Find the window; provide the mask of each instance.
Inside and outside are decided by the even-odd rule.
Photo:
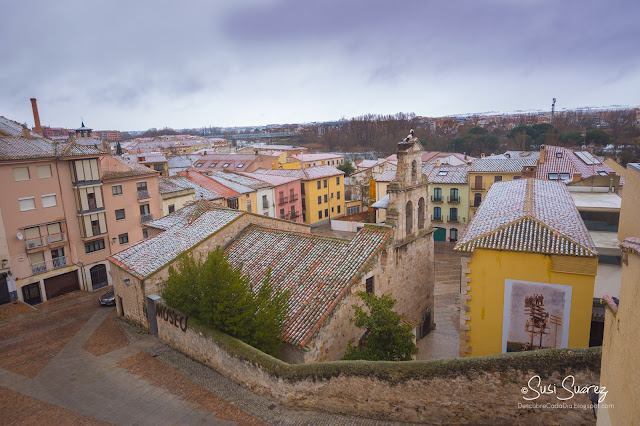
[[[318,196],[318,204],[321,204],[322,202],[322,197],[320,196]]]
[[[341,212],[341,207],[339,204],[337,207],[337,213],[340,214]]]
[[[347,207],[347,214],[359,213],[360,211],[360,206],[355,206],[351,207]]]
[[[560,151],[556,153],[556,157],[558,158],[562,158],[562,156],[563,156],[561,151]]]
[[[558,173],[549,173],[548,175],[548,179],[551,180],[558,180]]]
[[[514,175],[513,180],[516,180],[521,179],[521,176],[515,176]]]
[[[240,163],[236,166],[238,168],[242,168],[244,165],[244,163]]]
[[[334,207],[331,207],[331,213],[334,213],[335,209]]]
[[[148,229],[143,227],[142,232],[143,239],[147,239],[148,237]]]
[[[435,220],[440,220],[442,219],[441,214],[441,208],[439,207],[434,207],[434,211],[433,218]]]
[[[144,205],[140,205],[139,210],[140,208],[140,214],[142,215],[146,215],[150,214],[150,209],[149,204],[142,204]]]
[[[215,167],[217,163],[216,162],[212,162],[208,167],[210,168],[214,168]]]
[[[170,214],[174,212],[175,210],[175,204],[172,204],[168,206],[168,213]]]
[[[418,229],[423,229],[425,226],[425,217],[426,205],[424,197],[419,198],[418,209]]]
[[[336,180],[336,185],[340,185],[340,177],[337,177]]]
[[[227,162],[223,164],[223,168],[227,168],[230,164],[231,163]]]
[[[116,196],[122,194],[122,185],[112,185],[112,195]]]
[[[91,192],[90,194],[88,191],[87,195],[87,199],[88,205],[89,210],[94,210],[97,208],[96,197],[95,193]]]
[[[147,191],[147,182],[145,181],[139,181],[141,182],[136,182],[137,190],[140,191]]]
[[[494,178],[494,182],[497,182],[502,181],[502,176],[495,176]]]
[[[305,191],[305,187],[304,183],[301,183],[301,195],[304,196],[306,195]]]
[[[16,167],[18,168],[13,168],[14,180],[15,181],[21,181],[28,180],[30,179],[29,168],[27,167]]]
[[[451,188],[450,191],[450,202],[458,202],[458,189],[456,188]]]
[[[63,236],[62,231],[60,223],[50,223],[52,224],[47,224],[47,230],[49,243],[53,243],[62,241],[64,238],[64,234]]]
[[[201,167],[205,164],[202,162],[198,162],[196,165],[196,167]]]
[[[318,179],[317,184],[317,189],[321,189],[321,183]]]
[[[48,165],[40,165],[36,166],[37,174],[38,178],[50,178],[52,177],[51,166],[47,164]]]
[[[411,201],[406,202],[406,235],[409,235],[413,233],[413,205]]]
[[[56,194],[46,194],[48,195],[43,195],[41,196],[43,208],[52,207],[56,206],[57,204]]]
[[[411,177],[412,181],[415,181],[417,178],[417,162],[414,160],[412,163],[412,168]]]
[[[605,171],[598,171],[598,174],[602,176],[608,176],[608,173]]]
[[[328,202],[328,196],[326,193],[324,196],[324,201],[325,203]]]
[[[251,200],[247,200],[246,203],[247,207],[247,211],[250,212],[252,212]]]
[[[35,201],[34,197],[25,197],[23,198],[19,198],[19,205],[20,211],[26,211],[35,209]]]
[[[121,234],[118,236],[119,242],[122,246],[122,244],[127,244],[129,241],[128,237],[128,233],[123,233],[125,234]]]
[[[329,216],[329,212],[328,209],[325,209],[324,213],[325,217],[325,218]]]
[[[318,211],[318,218],[321,219],[322,219],[322,211],[320,211],[322,210]]]
[[[125,209],[117,209],[119,210],[115,210],[115,216],[116,220],[121,220],[125,219]]]
[[[85,244],[85,251],[86,253],[90,253],[101,250],[105,249],[104,239],[98,239],[100,240],[96,240],[86,243]]]
[[[269,207],[269,205],[267,195],[263,195],[262,197],[262,201],[263,209],[268,209]],[[283,198],[283,194],[284,193],[280,192],[280,197]]]
[[[285,219],[285,211],[284,209],[280,209],[280,217],[281,219]]]
[[[455,228],[451,228],[450,231],[450,242],[454,242],[458,240],[458,230]]]
[[[328,180],[326,179],[324,179],[323,182],[323,187],[326,188],[327,188],[328,184]]]
[[[338,200],[341,199],[341,194],[339,190],[337,193],[337,198]]]
[[[450,215],[449,220],[455,222],[459,221],[458,220],[457,212],[457,208],[450,208]]]
[[[442,201],[442,189],[440,188],[434,188],[434,189],[433,201],[440,202],[438,201]]]
[[[560,173],[559,176],[561,180],[566,180],[570,179],[570,174],[568,173]]]
[[[438,176],[447,176],[448,172],[449,171],[444,170],[441,170],[438,172]]]
[[[101,234],[99,220],[92,220],[91,223],[92,235],[97,235]]]
[[[366,292],[369,293],[374,293],[374,277],[371,277],[366,279],[366,285],[365,283]]]
[[[229,208],[236,209],[236,211],[239,207],[239,202],[237,198],[233,198],[228,200],[227,201],[227,205]]]
[[[482,197],[480,193],[476,193],[475,195],[474,193],[474,203],[473,207],[479,207],[479,206],[481,203],[481,199]]]

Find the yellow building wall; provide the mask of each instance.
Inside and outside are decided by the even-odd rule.
[[[471,328],[465,332],[468,337],[467,345],[472,349],[466,356],[482,356],[502,353],[502,340],[505,280],[507,279],[572,286],[568,347],[589,347],[589,342],[595,275],[586,275],[555,272],[551,271],[551,256],[547,255],[493,250],[475,249],[468,265],[470,272],[466,276],[470,278],[468,295],[472,298],[465,303],[469,306],[467,325]],[[597,258],[589,259],[597,267]]]
[[[278,168],[285,169],[301,169],[301,163],[296,161],[294,162],[288,162],[280,163],[278,167]]]
[[[345,203],[344,180],[344,175],[312,180],[303,181],[306,207],[305,223],[312,225],[313,224],[346,214]],[[327,188],[324,187],[324,180],[327,179]],[[317,182],[320,182],[320,189],[317,189]],[[324,195],[327,195],[327,202],[324,201]],[[322,218],[317,214],[322,211]],[[340,198],[336,197],[338,192],[340,192]],[[325,215],[325,210],[328,210],[328,216]],[[322,198],[318,204],[318,196]],[[336,182],[339,178],[339,183]]]
[[[255,213],[258,211],[257,204],[257,192],[256,191],[246,194],[240,194],[238,197],[238,209],[242,211],[249,211]],[[250,205],[251,209],[248,209],[247,201],[251,200],[250,201]]]
[[[487,192],[495,181],[495,176],[501,176],[503,181],[512,181],[514,176],[522,176],[522,172],[481,172],[483,173],[475,172],[468,172],[469,203],[470,217],[474,214],[478,207],[473,207],[475,193],[482,193],[482,201],[484,201]],[[474,190],[475,180],[476,176],[482,176],[484,188],[483,190]]]
[[[469,212],[469,184],[453,184],[429,183],[429,189],[431,200],[434,200],[434,188],[441,188],[442,192],[442,201],[438,202],[432,201],[430,205],[432,218],[433,218],[433,209],[436,207],[440,207],[442,212],[442,223],[448,223],[447,217],[450,213],[450,208],[458,208],[458,222],[455,222],[466,226],[470,219]],[[452,188],[458,189],[458,195],[459,203],[451,203],[448,201],[451,193]]]
[[[626,180],[622,196],[621,207],[619,220],[618,239],[621,242],[630,237],[640,237],[640,221],[637,219],[640,211],[640,171],[629,165]]]

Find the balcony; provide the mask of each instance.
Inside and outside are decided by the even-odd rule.
[[[457,216],[447,216],[447,222],[450,223],[458,223],[459,221],[459,217]]]
[[[137,198],[138,200],[142,200],[151,199],[150,194],[148,190],[138,190],[137,193]]]
[[[296,194],[290,196],[290,200],[291,202],[296,201],[299,199],[299,196]]]
[[[143,224],[152,220],[153,220],[153,214],[144,214],[140,216],[141,223]]]
[[[66,241],[66,234],[63,232],[59,232],[61,233],[51,234],[47,236],[48,240],[49,245],[55,244]]]
[[[431,196],[431,202],[436,203],[441,203],[443,201],[442,198],[443,197],[437,197]]]
[[[289,199],[289,197],[281,197],[279,201],[278,205],[283,205],[288,203]]]
[[[435,215],[432,219],[433,222],[442,222],[442,217],[440,216],[435,217]]]
[[[33,263],[31,266],[33,276],[34,275],[42,273],[47,271],[46,262],[39,262],[37,263]]]
[[[45,237],[41,236],[39,237],[29,238],[25,240],[26,246],[26,250],[31,250],[36,249],[40,247],[44,247],[46,243]]]
[[[471,186],[471,190],[474,191],[483,191],[485,190],[485,186],[484,184],[480,184],[472,183]]]
[[[59,257],[52,259],[54,269],[60,268],[66,266],[67,266],[66,257],[64,256],[60,256],[62,257]]]
[[[459,204],[460,202],[460,198],[458,197],[452,197],[448,196],[447,198],[447,202],[451,204]]]

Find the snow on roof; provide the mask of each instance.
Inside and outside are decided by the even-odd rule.
[[[435,166],[431,171],[428,179],[430,183],[451,184],[467,184],[467,166],[465,165],[463,166]]]
[[[232,174],[214,170],[214,171],[207,172],[207,178],[213,180],[226,187],[231,189],[236,192],[240,194],[244,194],[254,192],[255,189],[243,184],[238,182],[240,179],[234,178],[239,175]],[[267,186],[267,185],[260,181],[257,181],[261,184]]]
[[[364,270],[370,258],[379,252],[391,234],[390,229],[364,227],[351,241],[332,238],[312,234],[278,230],[252,225],[235,239],[226,249],[230,263],[241,267],[248,276],[253,287],[257,292],[270,271],[271,283],[276,289],[286,289],[290,291],[288,322],[284,331],[284,340],[289,343],[304,346],[309,342],[315,332],[338,304],[354,282],[358,281],[358,273]]]
[[[227,199],[236,197],[240,194],[232,189],[219,182],[208,177],[199,172],[195,171],[184,171],[177,174],[182,176],[200,186],[216,194],[218,194],[223,198]],[[254,192],[252,190],[248,192]]]
[[[339,170],[334,167],[333,166],[324,166],[309,167],[300,169],[285,169],[257,170],[256,172],[260,173],[283,176],[296,177],[303,180],[310,180],[335,176],[344,175],[343,171]]]
[[[599,192],[569,192],[577,208],[581,210],[597,209],[602,210],[606,209],[619,211],[621,207],[621,198],[617,193]]]
[[[621,249],[624,251],[630,251],[635,252],[635,253],[640,255],[640,237],[629,237],[624,240],[620,245]]]
[[[458,251],[472,252],[475,248],[592,257],[598,255],[595,246],[564,183],[530,179],[495,182],[454,249]]]
[[[549,173],[555,174],[566,173],[568,174],[568,179],[561,179],[567,183],[573,181],[573,175],[577,173],[581,173],[581,179],[599,175],[600,172],[608,174],[615,173],[614,170],[598,157],[593,156],[589,153],[584,154],[562,147],[547,145],[545,148],[544,163],[538,164],[536,175],[537,179],[544,179],[549,180]]]
[[[313,154],[298,154],[290,155],[290,158],[293,158],[303,162],[316,161],[320,161],[330,159],[343,158],[343,156],[339,154],[323,153],[315,153]]]
[[[208,154],[202,156],[193,162],[193,169],[200,171],[218,170],[245,171],[258,157],[255,155],[233,154]]]
[[[151,238],[143,240],[108,258],[111,262],[141,279],[145,278],[163,267],[187,250],[192,248],[201,241],[211,236],[244,213],[239,211],[215,207],[202,200],[194,204],[183,208],[166,217],[147,223],[152,226],[167,230]]]
[[[299,177],[289,176],[282,176],[270,174],[262,173],[239,172],[239,174],[263,181],[271,185],[276,186],[286,184],[293,182],[299,181],[300,179]]]
[[[396,175],[396,171],[386,171],[382,173],[381,173],[376,180],[378,182],[390,182],[394,180]]]
[[[522,171],[523,167],[535,165],[538,159],[534,157],[516,158],[490,158],[486,157],[475,160],[471,166],[468,172],[512,172],[516,173]]]
[[[63,142],[55,143],[47,139],[39,137],[26,138],[21,136],[12,136],[10,137],[0,137],[0,161],[5,160],[32,159],[53,159],[57,157],[91,156],[104,155],[106,154],[93,146],[85,146],[72,142]]]
[[[381,208],[386,209],[388,206],[389,198],[389,194],[386,194],[385,196],[371,205],[371,207],[376,208]]]
[[[384,160],[359,160],[361,161],[356,161],[356,165],[359,167],[364,168],[368,168],[373,167],[384,162]]]
[[[273,187],[269,183],[243,174],[228,172],[217,171],[213,171],[209,173],[209,177],[214,178],[219,177],[255,190],[260,189]]]
[[[117,156],[106,156],[102,165],[103,174],[102,177],[103,180],[110,180],[133,177],[154,175],[158,175],[158,172],[132,161],[130,161],[125,158]]]

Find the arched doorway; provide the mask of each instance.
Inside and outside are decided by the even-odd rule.
[[[406,205],[406,234],[408,235],[412,233],[413,233],[413,205],[411,201],[408,201]]]
[[[418,229],[424,229],[425,225],[425,210],[426,210],[424,197],[419,198],[418,211]]]
[[[106,268],[105,264],[99,264],[90,268],[90,274],[91,278],[92,288],[94,290],[104,287],[108,285],[108,280]]]
[[[456,242],[458,239],[458,230],[455,228],[451,228],[450,231],[450,242]]]

